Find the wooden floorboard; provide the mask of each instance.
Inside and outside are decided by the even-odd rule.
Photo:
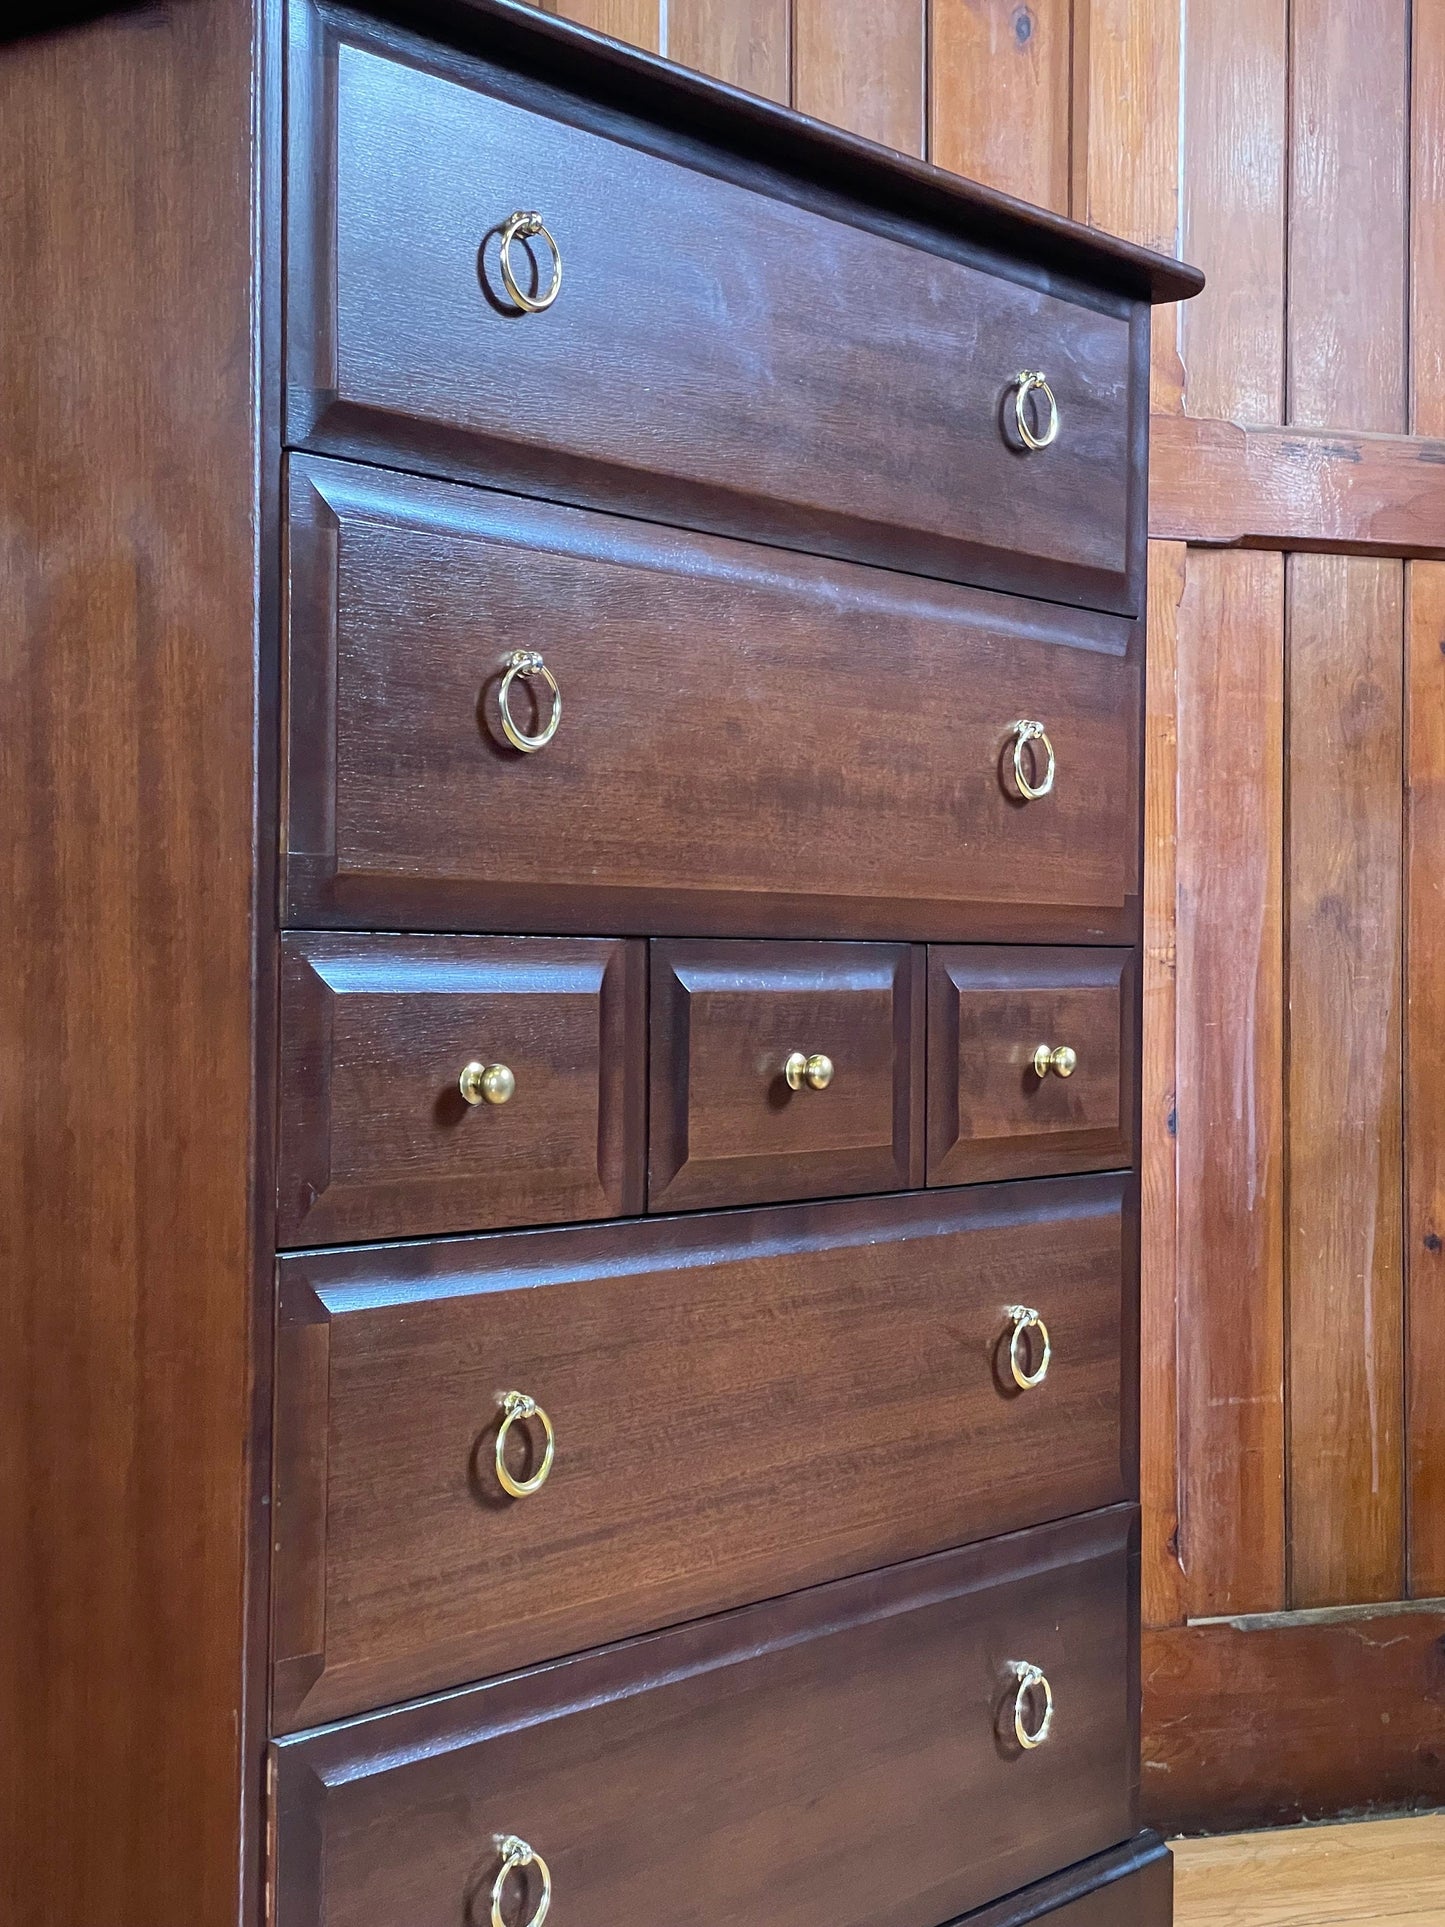
[[[1445,1927],[1445,1813],[1427,1816],[1173,1842],[1176,1859],[1176,1927],[1397,1927]]]

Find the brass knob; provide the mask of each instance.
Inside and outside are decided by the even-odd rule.
[[[1053,790],[1056,772],[1055,752],[1043,724],[1035,720],[1021,719],[1010,725],[1014,735],[1012,762],[1015,781],[1019,795],[1025,801],[1037,800],[1047,796]],[[1034,782],[1035,765],[1032,753],[1028,756],[1029,770],[1025,769],[1025,751],[1027,746],[1035,741],[1043,747],[1046,760],[1042,782]]]
[[[500,1063],[485,1065],[478,1061],[472,1061],[465,1066],[459,1078],[459,1088],[462,1096],[469,1105],[476,1106],[484,1102],[494,1105],[502,1105],[508,1102],[516,1088],[515,1075],[508,1066]]]
[[[495,1442],[495,1467],[498,1480],[504,1491],[513,1498],[525,1498],[538,1492],[547,1481],[553,1466],[555,1455],[555,1432],[548,1415],[531,1396],[517,1391],[507,1391],[502,1400],[502,1419]],[[530,1478],[518,1481],[512,1474],[505,1463],[505,1446],[513,1426],[535,1420],[543,1430],[545,1445],[541,1463]]]
[[[805,1055],[802,1051],[793,1051],[787,1058],[783,1068],[787,1084],[794,1091],[800,1090],[805,1083],[814,1090],[822,1091],[828,1087],[834,1077],[834,1066],[832,1060],[824,1054]]]
[[[1034,1069],[1039,1078],[1045,1078],[1050,1071],[1064,1079],[1072,1075],[1077,1065],[1077,1053],[1069,1046],[1050,1047],[1046,1044],[1041,1044],[1036,1047],[1032,1060]]]
[[[541,1899],[527,1927],[542,1927],[549,1911],[552,1892],[550,1872],[546,1862],[527,1842],[510,1834],[500,1841],[498,1847],[502,1864],[492,1888],[491,1907],[491,1927],[508,1927],[501,1912],[503,1896],[507,1881],[513,1873],[535,1865],[542,1884]]]
[[[555,302],[562,284],[562,261],[557,242],[537,212],[519,211],[512,214],[503,226],[501,233],[500,262],[502,277],[508,294],[516,306],[528,313],[542,313]],[[525,293],[516,278],[512,267],[511,248],[516,240],[526,242],[539,237],[544,240],[551,253],[553,265],[551,280],[546,292],[536,296]]]
[[[509,743],[525,755],[535,753],[546,746],[556,734],[561,719],[562,703],[558,682],[539,652],[530,650],[515,650],[508,655],[499,695],[499,711],[504,733]],[[520,730],[511,713],[510,704],[511,687],[518,676],[526,678],[539,677],[551,692],[551,713],[546,725],[533,736]]]
[[[1054,1701],[1050,1683],[1041,1668],[1029,1662],[1016,1662],[1014,1668],[1017,1683],[1014,1702],[1013,1719],[1014,1732],[1020,1746],[1025,1750],[1035,1750],[1045,1744],[1050,1735],[1054,1714]],[[1041,1697],[1042,1713],[1037,1724],[1031,1727],[1027,1724],[1030,1714],[1034,1710],[1036,1694]]]
[[[1055,441],[1059,432],[1060,420],[1057,400],[1045,374],[1039,371],[1024,370],[1015,377],[1014,404],[1017,429],[1025,448],[1031,452],[1045,449]],[[1029,396],[1036,393],[1046,401],[1048,411],[1042,435],[1036,434],[1030,426],[1026,404]]]
[[[1043,1383],[1049,1372],[1052,1356],[1051,1343],[1048,1328],[1037,1310],[1015,1304],[1007,1310],[1014,1322],[1009,1344],[1009,1363],[1014,1381],[1021,1390],[1032,1389]],[[1030,1374],[1026,1369],[1025,1351],[1027,1336],[1030,1331],[1037,1331],[1042,1345],[1042,1353],[1037,1368]]]

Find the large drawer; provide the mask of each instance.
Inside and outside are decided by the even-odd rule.
[[[1135,1840],[1009,1896],[953,1924],[958,1927],[1039,1927],[1173,1927],[1173,1860],[1165,1843],[1156,1834],[1142,1833]]]
[[[300,457],[291,460],[288,905],[294,923],[564,932],[1134,941],[1139,911],[1140,624],[464,488]],[[556,735],[531,754],[511,746],[499,710],[502,681],[518,648],[537,653],[562,694]],[[517,675],[506,695],[515,728],[531,741],[555,711],[544,679]],[[1050,743],[1020,740],[1020,723],[1041,723]]]
[[[431,1691],[637,1632],[1133,1496],[1133,1195],[1123,1178],[1100,1177],[494,1236],[362,1251],[298,1254],[281,1259],[274,1470],[275,1718],[281,1731]],[[539,1490],[514,1496],[544,1469],[548,1425],[556,1454]],[[540,1409],[509,1414],[508,1392]]]
[[[521,105],[507,76],[480,63],[431,72],[422,48],[399,60],[348,20],[298,51],[290,254],[288,440],[654,517],[1117,611],[1136,610],[1143,545],[1143,440],[1147,411],[1148,311],[1054,275],[1008,266],[935,233],[873,232],[856,202],[836,215],[721,177],[717,153],[693,167],[643,151],[647,131],[629,127],[623,140],[578,124],[579,104],[559,101],[556,114]],[[549,227],[565,266],[555,301],[544,313],[524,312],[502,278],[501,246],[509,216],[534,210]],[[1031,452],[1018,428],[1019,376],[1042,373],[1057,399],[1057,439]],[[541,236],[508,244],[515,288],[530,299],[550,290],[555,256]],[[1036,441],[1050,430],[1042,391],[1025,398],[1025,421]]]
[[[544,1895],[539,1863],[505,1872],[505,1842],[523,1842],[545,1861],[555,1920],[579,1927],[932,1927],[1127,1839],[1135,1831],[1133,1511],[1125,1508],[847,1581],[277,1744],[277,1927],[394,1927],[487,1921],[497,1887],[504,1920],[529,1921]],[[1026,1689],[1023,1667],[1046,1676],[1055,1708],[1045,1742],[1026,1752],[1015,1731],[1036,1739],[1044,1714],[1042,1686]]]

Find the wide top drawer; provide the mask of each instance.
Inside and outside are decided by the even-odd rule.
[[[1140,303],[994,257],[921,225],[882,221],[835,196],[801,204],[755,168],[746,187],[711,150],[672,140],[673,159],[644,149],[659,131],[540,90],[482,62],[371,44],[366,26],[348,20],[303,34],[292,95],[300,104],[291,199],[288,442],[373,459],[396,449],[410,466],[854,559],[1121,612],[1136,611],[1142,558],[1148,313]]]

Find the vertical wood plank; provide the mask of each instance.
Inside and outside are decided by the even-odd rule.
[[[661,51],[661,0],[541,0],[542,10],[653,52]]]
[[[1406,1233],[1408,1590],[1415,1597],[1445,1597],[1445,563],[1419,562],[1408,565],[1407,648],[1407,887]]]
[[[793,0],[793,105],[805,113],[919,157],[926,147],[925,104],[926,0]]]
[[[932,0],[929,37],[929,154],[936,165],[1066,214],[1070,195],[1072,0]]]
[[[1181,1505],[1180,1548],[1188,1613],[1194,1617],[1274,1610],[1285,1604],[1284,1245],[1283,1150],[1284,955],[1283,949],[1284,719],[1283,560],[1272,553],[1191,550],[1178,637],[1178,935],[1177,1079]]]
[[[1402,996],[1402,563],[1355,557],[1299,555],[1289,562],[1289,831],[1290,1009],[1289,1440],[1291,1604],[1301,1607],[1392,1600],[1403,1593],[1403,1385],[1401,1000]]]
[[[1173,1625],[1185,1612],[1183,1573],[1179,1558],[1176,1087],[1176,869],[1178,773],[1176,695],[1178,614],[1184,589],[1187,551],[1182,543],[1155,542],[1149,547],[1145,791],[1145,841],[1142,1059],[1140,1421],[1143,1616],[1146,1625]]]
[[[1411,291],[1411,433],[1445,437],[1445,0],[1416,0],[1413,10],[1410,212]]]
[[[791,59],[789,0],[668,0],[665,54],[669,59],[748,91],[786,104],[789,100]]]
[[[1178,0],[1075,0],[1071,212],[1076,219],[1172,255],[1176,252],[1179,221],[1181,8]],[[1154,311],[1151,401],[1157,411],[1178,409],[1183,385],[1177,345],[1178,309],[1174,306]]]
[[[1408,45],[1409,0],[1291,0],[1288,420],[1303,424],[1400,433],[1406,426],[1405,338]]]
[[[1181,310],[1181,347],[1186,373],[1186,406],[1189,414],[1270,425],[1284,421],[1286,208],[1288,179],[1288,0],[1212,0],[1186,10],[1184,72],[1184,254],[1204,269],[1209,279],[1204,293]]]

